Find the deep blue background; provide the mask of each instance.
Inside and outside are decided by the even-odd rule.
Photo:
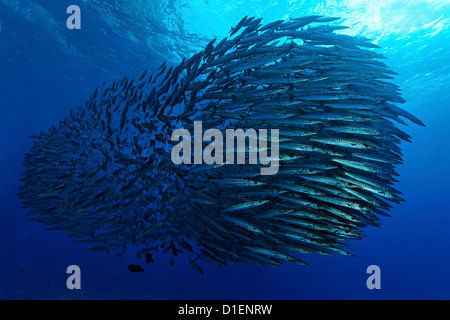
[[[450,113],[448,106],[450,95],[450,1],[444,0],[391,1],[387,0],[301,1],[147,0],[105,1],[0,0],[0,298],[17,299],[393,299],[450,299],[450,215],[448,203],[450,199],[449,154]],[[387,64],[400,74],[394,81],[403,88],[407,102],[403,107],[417,116],[427,124],[426,129],[412,125],[403,130],[413,136],[413,144],[404,144],[405,164],[399,167],[400,179],[398,186],[407,202],[395,206],[389,218],[382,218],[382,228],[366,228],[367,238],[349,243],[354,258],[335,256],[306,256],[309,267],[290,265],[277,268],[250,266],[231,266],[218,269],[206,265],[204,277],[192,270],[184,257],[178,260],[172,268],[168,263],[168,257],[160,257],[141,274],[127,272],[126,265],[137,260],[132,256],[118,258],[113,255],[94,253],[81,244],[76,244],[63,232],[45,230],[40,224],[28,220],[17,196],[24,154],[31,145],[27,135],[36,134],[59,121],[72,109],[83,104],[99,84],[105,81],[112,82],[125,76],[138,77],[144,69],[155,70],[164,59],[173,64],[179,63],[183,57],[197,52],[213,37],[222,37],[245,15],[263,17],[266,24],[277,19],[315,14],[343,17],[342,24],[352,27],[345,33],[370,37],[383,49],[378,50],[388,57]],[[82,273],[82,290],[70,291],[65,287],[67,265],[80,265]],[[80,5],[82,12],[82,30],[66,29],[66,8],[72,4]],[[381,267],[381,290],[370,291],[366,287],[366,268],[373,263]]]

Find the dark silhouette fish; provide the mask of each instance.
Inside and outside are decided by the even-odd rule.
[[[149,263],[153,263],[154,261],[152,257],[152,254],[147,253],[145,254],[146,260],[146,262]]]
[[[136,273],[140,272],[144,272],[144,269],[139,265],[135,265],[132,264],[128,265],[128,270],[131,272]]]
[[[423,126],[421,121],[395,104],[404,102],[399,87],[389,81],[395,73],[382,62],[383,56],[372,49],[378,48],[366,39],[333,33],[343,27],[323,24],[337,19],[311,15],[261,26],[261,19],[243,18],[224,40],[209,42],[205,49],[175,66],[163,65],[152,75],[146,70],[138,80],[126,78],[96,91],[85,107],[73,111],[57,125],[33,138],[33,145],[25,158],[25,170],[20,195],[32,218],[53,229],[67,230],[77,241],[95,244],[95,250],[122,252],[132,243],[145,251],[159,246],[174,257],[183,252],[190,253],[189,260],[194,269],[204,273],[196,261],[203,260],[217,267],[235,262],[277,266],[287,261],[304,265],[302,253],[352,255],[343,249],[347,240],[363,238],[362,230],[366,225],[380,226],[379,215],[387,215],[392,203],[404,201],[394,186],[397,165],[403,162],[400,143],[412,139],[394,123],[406,124],[404,118]],[[171,133],[179,128],[192,129],[194,121],[202,121],[205,128],[280,129],[280,168],[275,176],[260,176],[260,165],[205,165],[175,165],[171,160]]]

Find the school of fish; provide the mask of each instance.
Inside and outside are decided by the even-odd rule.
[[[31,217],[51,229],[66,230],[76,241],[89,244],[92,250],[113,252],[120,256],[130,246],[137,246],[141,255],[159,249],[174,257],[187,251],[192,268],[203,273],[199,260],[218,266],[240,263],[276,266],[288,261],[305,266],[303,253],[352,255],[344,249],[348,239],[362,239],[362,230],[366,225],[379,226],[379,215],[388,215],[391,204],[403,201],[395,187],[396,165],[402,163],[401,140],[410,142],[411,137],[399,129],[394,122],[405,124],[406,119],[423,126],[421,121],[395,104],[404,102],[400,88],[389,81],[395,73],[382,62],[383,56],[371,49],[379,48],[367,39],[335,33],[347,27],[328,24],[339,19],[334,17],[308,16],[262,24],[262,19],[244,17],[225,39],[209,42],[205,49],[175,66],[162,64],[154,74],[145,71],[139,79],[124,79],[96,90],[85,106],[73,111],[56,126],[32,137],[33,145],[25,158],[23,180],[20,196]],[[171,133],[178,128],[192,129],[194,121],[202,121],[207,128],[238,128],[279,129],[280,166],[277,175],[261,176],[259,165],[240,164],[176,165],[171,161]]]

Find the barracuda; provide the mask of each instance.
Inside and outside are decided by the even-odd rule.
[[[84,106],[70,112],[59,124],[32,136],[33,144],[26,155],[20,196],[32,219],[52,229],[67,231],[75,240],[91,246],[96,251],[115,252],[119,256],[138,245],[138,253],[159,249],[175,258],[185,251],[193,269],[204,275],[200,260],[218,267],[229,264],[246,263],[275,266],[288,262],[304,265],[294,254],[352,255],[341,248],[347,240],[364,238],[363,229],[366,225],[380,226],[378,215],[387,215],[384,210],[403,200],[392,186],[396,181],[396,165],[404,161],[399,143],[412,140],[410,136],[396,127],[409,121],[424,126],[419,119],[396,105],[404,102],[398,86],[389,82],[395,74],[381,59],[386,59],[369,40],[336,33],[346,26],[326,25],[337,17],[309,16],[261,25],[261,19],[246,16],[219,42],[213,39],[199,52],[175,65],[165,62],[153,73],[145,71],[136,79],[126,78],[98,88]],[[228,148],[222,132],[244,132],[237,145],[227,157]],[[254,127],[258,128],[257,140],[244,133]],[[197,121],[214,128],[204,131],[194,125]],[[172,150],[178,151],[180,162],[174,161]],[[264,169],[276,169],[269,174],[262,174]],[[194,129],[193,141],[188,129]],[[184,130],[171,138],[177,129]]]

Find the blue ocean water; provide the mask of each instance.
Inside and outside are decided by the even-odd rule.
[[[448,271],[450,264],[450,217],[447,203],[450,195],[449,144],[450,56],[450,2],[446,0],[427,0],[405,1],[396,0],[274,1],[177,0],[65,1],[0,0],[0,298],[15,299],[449,299],[450,278]],[[285,18],[316,14],[343,17],[341,24],[351,27],[344,33],[369,37],[382,48],[378,50],[387,57],[386,63],[400,75],[393,81],[403,88],[403,97],[408,101],[403,107],[426,123],[426,128],[411,125],[403,130],[413,137],[413,144],[403,143],[404,163],[398,167],[400,181],[396,187],[402,191],[406,202],[393,207],[389,218],[383,216],[381,228],[369,227],[365,229],[366,239],[351,242],[349,249],[356,257],[332,256],[309,256],[305,259],[310,266],[285,265],[278,268],[244,265],[217,268],[205,265],[203,276],[191,269],[186,257],[177,260],[174,266],[169,265],[168,257],[158,256],[154,264],[145,265],[145,273],[129,273],[126,265],[137,261],[132,255],[122,257],[89,251],[85,245],[76,243],[63,231],[48,231],[41,225],[28,219],[17,195],[23,168],[23,158],[31,144],[29,136],[54,125],[76,106],[82,106],[102,81],[111,83],[124,77],[137,78],[145,68],[154,71],[164,61],[174,64],[199,51],[214,37],[221,38],[244,16],[262,17],[266,23]],[[74,264],[81,267],[81,290],[68,290],[66,286],[66,267]],[[81,9],[81,30],[69,30],[66,26],[68,5],[78,5]],[[377,264],[381,270],[381,290],[368,290],[366,268]]]

